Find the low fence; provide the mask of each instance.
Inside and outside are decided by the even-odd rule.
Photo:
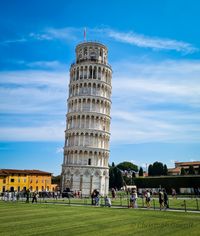
[[[169,198],[168,201],[168,205],[169,209],[173,209],[186,211],[190,210],[191,211],[200,211],[200,199],[198,198]],[[53,198],[45,197],[38,197],[37,199],[37,203],[40,204],[55,204],[76,205],[83,205],[87,206],[92,205],[92,200],[90,197],[72,198],[62,198],[57,197]],[[126,196],[121,195],[113,199],[111,197],[111,203],[113,207],[125,208],[129,208],[130,206],[130,199],[128,195]],[[32,197],[27,198],[23,196],[19,196],[18,198],[14,197],[13,198],[1,197],[0,200],[3,201],[8,202],[12,202],[31,203],[33,199]],[[155,210],[160,209],[159,199],[156,197],[152,198],[151,199],[150,204],[148,207]],[[145,199],[146,198],[139,197],[136,202],[134,207],[137,208],[147,208],[147,205]],[[105,198],[100,196],[99,199],[98,206],[104,207],[106,206],[105,199]],[[166,208],[162,207],[161,210]]]

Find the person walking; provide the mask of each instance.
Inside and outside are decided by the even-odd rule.
[[[177,198],[176,195],[176,190],[172,188],[172,196],[175,200]]]
[[[97,189],[95,192],[95,205],[98,206],[99,206],[99,191]]]
[[[28,188],[25,193],[26,197],[26,203],[29,203],[30,192]]]
[[[133,193],[131,193],[130,198],[130,208],[133,208],[133,203],[134,205],[133,201],[134,203],[134,197]]]
[[[33,194],[32,203],[34,203],[34,200],[37,204],[37,193],[36,190]]]
[[[137,200],[138,196],[137,195],[137,191],[135,189],[133,192],[134,198],[133,207],[135,208],[139,207],[137,205]]]
[[[113,188],[111,189],[112,199],[115,199],[116,197],[116,190]]]
[[[150,207],[151,196],[149,190],[147,190],[145,194],[146,202],[147,208],[151,208]]]
[[[163,203],[164,205],[164,194],[162,190],[160,188],[159,190],[159,198],[160,210],[162,210],[164,206]]]
[[[163,192],[164,196],[164,205],[165,209],[169,208],[168,200],[168,196],[166,191],[164,188]]]
[[[133,190],[130,196],[130,208],[137,208],[137,194],[136,190]]]
[[[91,195],[92,205],[95,205],[95,200],[96,194],[96,190],[93,190],[92,194]]]

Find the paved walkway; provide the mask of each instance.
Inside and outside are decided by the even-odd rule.
[[[62,202],[64,203],[54,202],[42,202],[38,204],[54,204],[70,206],[83,207],[100,207],[104,208],[106,206],[102,205],[98,206],[94,206],[89,204],[84,204],[66,203]],[[152,208],[141,207],[133,208],[129,208],[126,206],[117,206],[113,205],[115,206],[111,206],[111,208],[118,209],[122,209],[139,210],[155,211],[159,211],[161,210],[159,208],[155,208],[155,209],[151,207]],[[183,209],[175,209],[169,208],[167,209],[163,209],[160,211],[164,212],[180,212],[195,213],[200,214],[200,211],[194,210],[186,210],[186,211]],[[108,208],[107,206],[106,208]]]

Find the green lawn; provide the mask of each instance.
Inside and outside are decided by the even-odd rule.
[[[126,208],[122,209],[85,206],[72,206],[66,205],[42,204],[8,203],[0,202],[0,235],[6,236],[11,235],[65,235],[69,236],[76,235],[96,235],[94,236],[103,235],[118,235],[116,236],[125,235],[160,235],[190,235],[194,236],[199,235],[200,229],[200,214],[180,212],[172,212],[147,210],[131,209]]]

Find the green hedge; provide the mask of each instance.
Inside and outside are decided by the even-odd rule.
[[[168,191],[169,191],[173,188],[175,188],[178,192],[179,188],[196,188],[200,187],[200,175],[197,176],[162,176],[152,177],[134,178],[134,183],[137,187],[138,188],[160,188],[160,186]]]

